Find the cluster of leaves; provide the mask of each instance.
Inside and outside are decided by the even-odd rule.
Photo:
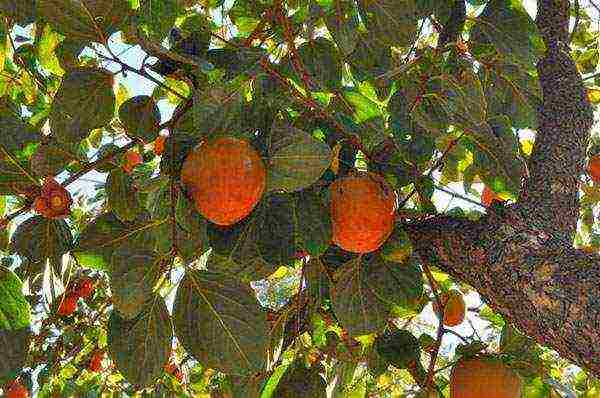
[[[442,48],[434,39],[454,21],[451,3],[425,0],[381,1],[315,0],[272,1],[96,0],[7,0],[0,3],[0,199],[2,268],[0,278],[0,358],[0,382],[20,378],[30,384],[33,373],[41,396],[148,389],[179,394],[219,394],[236,397],[325,396],[325,386],[333,383],[333,397],[386,396],[399,387],[410,393],[426,386],[429,375],[421,363],[432,357],[438,370],[447,368],[453,358],[436,343],[435,329],[419,328],[416,320],[439,291],[465,285],[434,269],[435,287],[424,285],[423,267],[411,253],[409,238],[399,225],[383,248],[366,256],[355,256],[332,245],[327,186],[355,168],[380,173],[402,197],[402,214],[417,220],[437,213],[433,193],[456,183],[475,196],[474,183],[483,183],[505,198],[516,198],[524,170],[523,163],[531,151],[531,141],[519,141],[519,131],[536,129],[536,111],[542,99],[534,67],[543,50],[534,23],[518,0],[469,0],[468,18],[459,37]],[[212,225],[197,213],[178,179],[183,159],[196,144],[219,133],[248,139],[262,155],[268,170],[267,193],[249,217],[228,229]],[[557,388],[548,378],[562,379],[565,364],[521,335],[485,306],[478,315],[490,323],[490,338],[462,337],[459,356],[498,349],[495,338],[502,335],[499,353],[525,377],[528,396],[547,396]],[[79,188],[69,219],[54,220],[27,214],[45,176],[55,176],[66,186]],[[589,17],[585,13],[574,35],[574,54],[583,74],[594,70],[598,56]],[[96,281],[97,290],[68,317],[58,317],[55,311],[71,282],[84,275]],[[596,185],[585,185],[582,244],[600,245],[592,226],[594,208],[600,199]],[[132,75],[156,85],[151,95],[132,96],[122,77]],[[111,366],[98,373],[85,368],[97,349],[108,350]],[[592,395],[600,386],[581,371],[571,387]],[[122,54],[138,43],[147,55],[133,67]],[[124,153],[135,148],[143,160],[135,169],[123,167]],[[448,371],[439,371],[433,378],[436,389],[447,394]],[[169,131],[161,157],[152,148],[162,130]],[[164,369],[171,362],[187,371],[181,380]],[[478,212],[454,207],[455,216],[478,217]],[[83,181],[93,169],[103,178],[94,185]],[[164,122],[164,108],[174,110],[172,117]],[[258,301],[267,289],[275,298]],[[283,279],[284,289],[272,290]]]

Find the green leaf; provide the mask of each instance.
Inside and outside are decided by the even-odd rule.
[[[72,246],[72,235],[70,229],[64,220],[55,220],[47,219],[41,216],[34,216],[19,224],[12,237],[11,244],[11,250],[15,251],[18,255],[24,256],[35,262],[38,262],[50,258],[59,257],[70,250]]]
[[[141,139],[147,142],[153,141],[159,134],[158,128],[160,121],[160,113],[157,105],[151,97],[143,95],[138,95],[127,100],[120,106],[119,113],[119,118],[124,125],[127,132],[128,136]]]
[[[138,194],[131,177],[119,168],[115,168],[110,173],[106,182],[107,202],[114,215],[118,217],[123,222],[129,222],[135,220],[141,210],[141,206],[139,202]]]
[[[331,241],[332,233],[331,220],[329,211],[322,201],[318,194],[309,190],[304,190],[299,193],[296,208],[296,216],[298,232],[301,238],[303,247],[311,256],[318,257],[326,251]]]
[[[264,217],[258,232],[257,244],[261,257],[271,264],[276,265],[285,265],[289,263],[293,260],[296,250],[294,238],[295,234],[294,209],[293,198],[288,194],[272,194],[267,198],[264,211]]]
[[[188,271],[181,282],[176,295],[174,309],[174,322],[176,334],[186,350],[207,367],[238,375],[249,374],[264,371],[266,356],[269,345],[269,331],[267,325],[266,312],[261,309],[254,293],[249,286],[232,277],[221,273]]]
[[[30,159],[31,170],[38,176],[43,177],[56,175],[66,168],[70,161],[81,158],[79,155],[69,150],[68,146],[63,144],[50,143],[48,144],[43,144],[38,147]]]
[[[376,36],[372,32],[365,33],[355,32],[355,47],[353,52],[348,56],[346,60],[351,67],[352,73],[355,78],[361,81],[373,79],[383,74],[389,70],[392,64],[391,52],[389,47],[381,44]]]
[[[296,361],[288,367],[286,372],[280,380],[276,389],[272,396],[274,398],[296,398],[301,396],[315,398],[325,398],[327,397],[325,380],[320,375],[317,368],[306,369],[301,361]]]
[[[310,135],[303,131],[289,126],[275,125],[272,130],[273,138],[269,149],[268,170],[268,188],[272,191],[280,190],[290,192],[302,190],[316,182],[330,165],[332,154],[331,150],[327,144],[317,140]]]
[[[113,251],[123,244],[134,245],[137,247],[153,248],[155,244],[155,240],[151,230],[161,225],[162,221],[150,221],[144,218],[140,218],[132,223],[123,223],[112,213],[106,213],[97,217],[83,229],[72,252],[75,257],[81,266],[102,270],[108,270]]]
[[[359,18],[353,2],[346,0],[341,0],[330,10],[325,19],[325,22],[329,32],[343,55],[347,55],[353,52],[356,45],[356,34],[359,24]]]
[[[29,346],[31,337],[31,332],[28,327],[17,330],[0,330],[0,359],[0,383],[3,384],[14,379],[25,365],[28,357]]]
[[[506,60],[511,60],[528,68],[533,68],[541,56],[541,40],[538,34],[536,25],[525,9],[520,1],[512,0],[489,0],[470,32],[470,44],[471,52],[479,59],[489,59],[497,53]]]
[[[222,133],[240,133],[245,129],[242,125],[242,112],[244,100],[240,92],[236,92],[232,94],[220,88],[215,88],[207,90],[198,90],[194,91],[192,112],[193,116],[194,135],[205,136]]]
[[[91,130],[102,127],[108,123],[113,117],[115,104],[115,97],[112,86],[112,75],[100,69],[88,68],[75,68],[67,72],[58,91],[55,96],[50,116],[50,125],[55,137],[64,142],[77,142],[87,137]]]
[[[159,269],[156,255],[151,251],[147,249],[126,246],[122,246],[113,253],[110,266],[110,283],[112,295],[112,301],[114,308],[118,311],[120,316],[127,320],[131,320],[137,317],[144,308],[145,304],[153,298],[152,292],[154,286],[158,279]]]
[[[354,118],[357,123],[362,123],[366,121],[383,115],[381,110],[378,104],[371,99],[364,95],[358,91],[352,90],[344,90],[343,95],[346,100],[354,107]]]
[[[63,76],[64,72],[56,55],[55,51],[60,42],[60,35],[52,29],[51,25],[45,24],[41,36],[36,37],[36,54],[42,67],[53,74],[59,76]]]
[[[162,185],[156,192],[152,192],[149,199],[149,203],[151,203],[151,212],[154,219],[168,221],[153,229],[156,239],[158,252],[168,254],[174,245],[177,249],[179,255],[188,263],[200,257],[209,248],[209,242],[207,232],[207,222],[198,212],[193,204],[176,188],[175,221],[171,217],[171,206],[173,205],[171,199],[171,185],[166,179]]]
[[[163,373],[163,368],[169,358],[173,335],[171,321],[165,304],[161,297],[157,297],[144,307],[143,311],[133,320],[127,320],[123,318],[115,311],[110,314],[108,329],[108,345],[109,351],[118,371],[125,377],[129,383],[142,386],[147,386],[153,383],[155,379]]]
[[[314,91],[323,91],[323,88],[329,90],[333,91],[341,86],[342,70],[342,66],[339,55],[335,47],[332,42],[322,37],[312,40],[301,45],[297,50],[298,54],[305,69],[312,81],[316,86],[310,87]]]
[[[413,261],[406,261],[400,265],[396,263],[385,260],[380,255],[376,255],[373,259],[365,264],[365,272],[368,276],[367,283],[370,287],[372,291],[380,301],[392,305],[396,305],[408,309],[414,308],[423,294],[423,282],[420,268]]]
[[[127,16],[129,9],[127,2],[122,0],[38,0],[38,9],[39,14],[52,24],[56,29],[69,38],[84,42],[94,41],[95,42],[106,43],[106,39],[120,27]],[[87,108],[91,110],[95,108]]]
[[[413,43],[417,36],[417,20],[418,18],[415,0],[359,0],[360,11],[368,30],[385,46],[395,46],[406,47]]]
[[[22,121],[20,117],[9,108],[0,103],[0,126],[2,126],[2,134],[0,134],[0,194],[13,194],[14,186],[31,185],[35,180],[31,181],[31,175],[25,153],[30,147],[30,144],[36,142],[40,139],[40,134],[31,126]]]
[[[312,300],[314,307],[318,308],[328,300],[330,299],[330,280],[326,268],[318,257],[311,257],[310,261],[304,266],[303,272],[307,285],[307,293]]]
[[[29,304],[22,292],[22,283],[18,276],[13,272],[5,269],[0,269],[0,330],[10,330],[15,331],[29,326],[31,322],[31,309]]]
[[[143,29],[150,38],[158,42],[162,41],[175,23],[177,15],[180,10],[178,1],[174,0],[141,0],[138,12],[140,16],[140,20]]]
[[[394,330],[392,331],[387,331],[383,334],[378,336],[375,341],[374,345],[379,355],[386,361],[399,369],[407,368],[411,363],[419,361],[420,355],[420,348],[419,343],[415,336],[405,330]]]
[[[384,328],[390,315],[388,305],[380,300],[372,289],[369,283],[370,276],[361,263],[360,257],[347,263],[338,271],[332,291],[332,302],[334,311],[340,323],[348,332],[351,336],[355,336],[373,333]]]

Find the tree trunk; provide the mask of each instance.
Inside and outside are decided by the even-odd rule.
[[[529,162],[529,176],[523,187],[517,204],[505,207],[492,207],[486,216],[476,222],[443,216],[405,226],[422,261],[436,266],[460,280],[472,285],[489,305],[541,344],[551,347],[565,357],[600,377],[600,257],[574,249],[572,243],[579,215],[578,178],[584,171],[585,155],[593,116],[581,78],[568,52],[568,0],[538,0],[537,24],[546,46],[546,53],[537,66],[543,95],[543,103],[538,115],[538,128],[534,149]]]

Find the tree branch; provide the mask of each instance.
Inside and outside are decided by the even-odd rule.
[[[538,64],[538,71],[543,97],[543,102],[538,115],[538,131],[529,164],[530,177],[522,191],[520,201],[524,214],[528,214],[531,220],[567,240],[572,240],[579,215],[578,178],[584,171],[585,151],[588,145],[589,133],[593,123],[593,115],[580,74],[569,54],[568,45],[568,1],[539,0],[537,24],[543,36],[547,49],[545,56]]]
[[[442,216],[424,222],[409,224],[406,229],[421,260],[444,270],[457,279],[469,283],[495,311],[500,313],[539,343],[553,348],[566,358],[600,376],[600,327],[600,258],[572,248],[570,243],[552,236],[545,231],[536,227],[515,206],[507,209],[497,208],[500,214],[494,212],[478,221],[473,221]]]

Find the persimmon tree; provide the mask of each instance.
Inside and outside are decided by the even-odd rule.
[[[0,4],[0,381],[6,396],[99,396],[105,393],[150,391],[158,396],[295,397],[484,396],[488,380],[502,397],[597,396],[600,392],[600,234],[598,222],[600,141],[593,131],[593,109],[599,101],[597,7],[593,1],[539,0],[534,20],[520,0],[3,0]]]

